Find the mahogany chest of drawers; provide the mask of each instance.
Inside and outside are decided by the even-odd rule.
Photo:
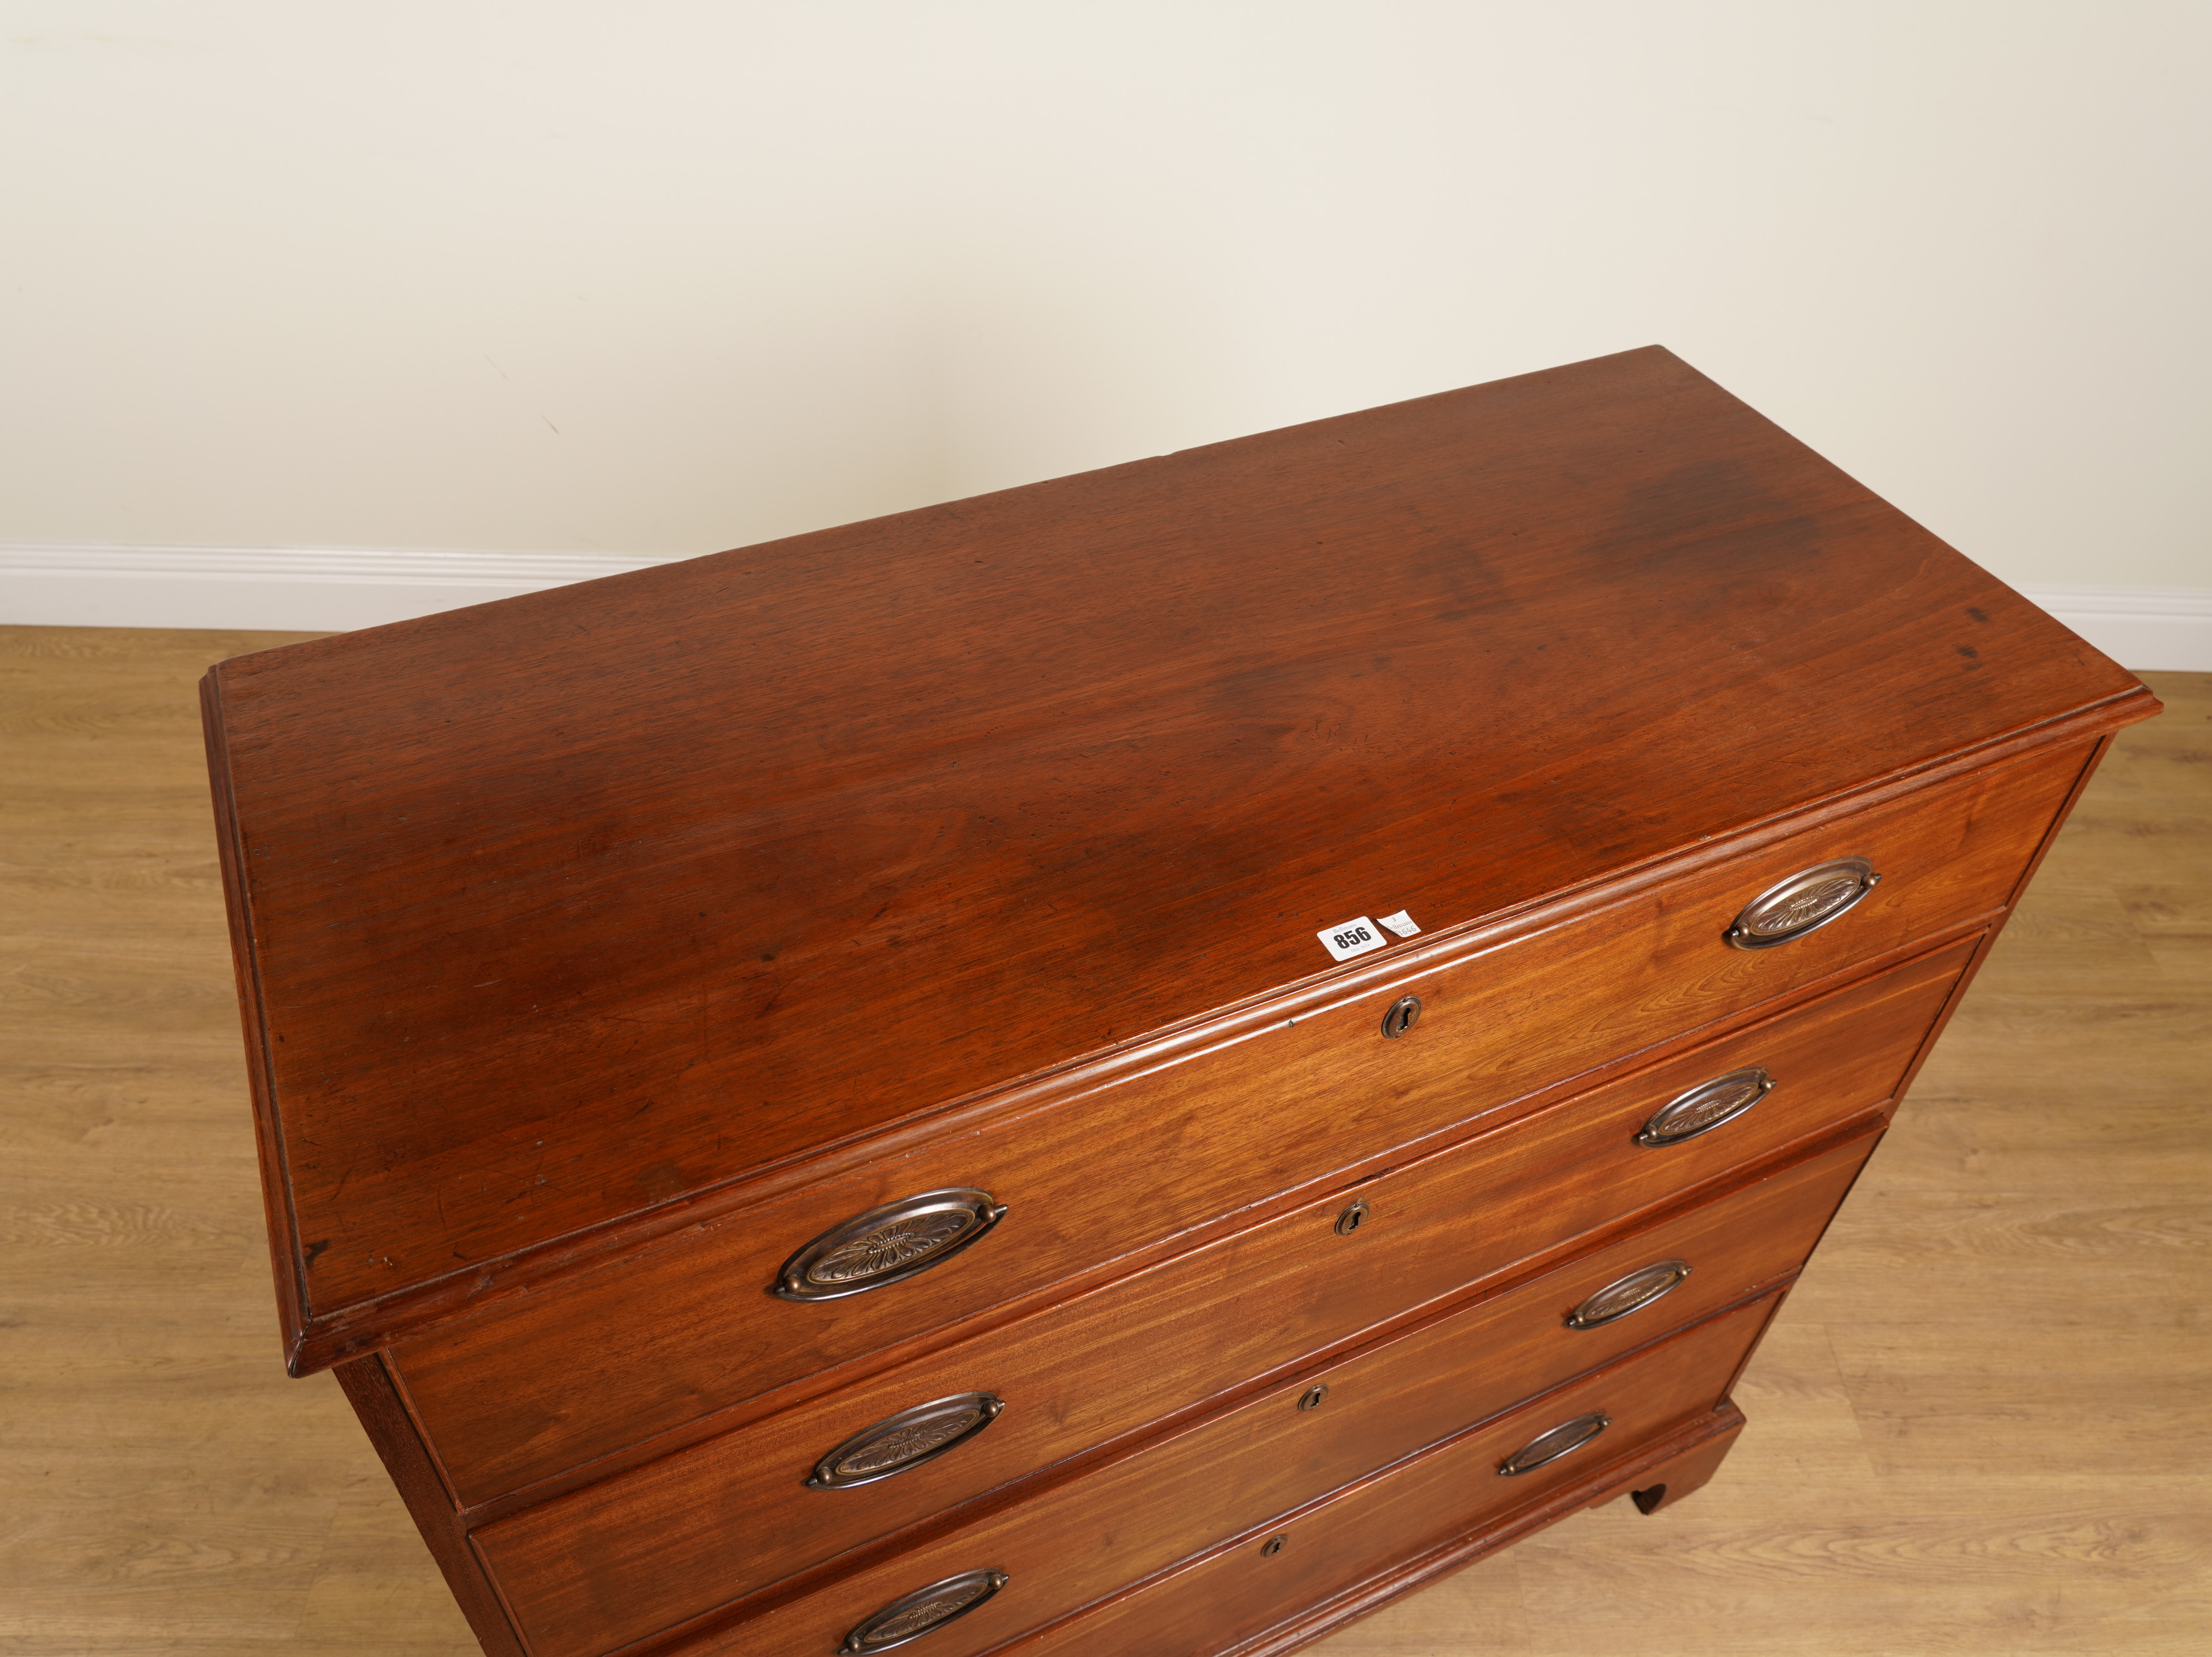
[[[1556,1518],[1627,1493],[1649,1512],[1702,1483],[1743,1425],[1729,1390],[2114,730],[2157,707],[2130,676],[1663,350],[1651,349],[854,526],[224,662],[205,681],[207,721],[286,1355],[295,1374],[334,1366],[487,1653],[551,1657],[867,1653],[1194,1657],[1285,1650]]]

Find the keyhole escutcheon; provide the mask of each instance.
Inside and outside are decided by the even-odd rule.
[[[1407,1034],[1419,1019],[1424,1006],[1419,996],[1408,995],[1401,998],[1393,1003],[1382,1021],[1381,1030],[1385,1038],[1396,1039]]]

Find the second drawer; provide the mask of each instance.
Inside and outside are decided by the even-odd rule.
[[[1293,1377],[1241,1405],[1040,1496],[1022,1509],[1059,1541],[1045,1552],[1051,1589],[1033,1580],[1024,1598],[1060,1612],[1275,1512],[1285,1510],[1788,1276],[1815,1241],[1873,1143],[1863,1136],[1332,1365]],[[476,1540],[539,1657],[586,1657],[705,1612],[763,1581],[763,1561],[801,1560],[828,1536],[875,1533],[913,1514],[898,1480],[823,1491],[799,1487],[805,1459],[742,1434],[483,1529]],[[1057,1416],[1081,1412],[1079,1381],[1002,1361],[985,1347],[915,1393],[958,1379],[1006,1399],[1005,1417],[933,1467],[1006,1444],[1054,1445]],[[919,1583],[964,1546],[964,1532],[801,1599],[714,1648],[749,1654],[807,1649],[817,1631],[902,1575]],[[1142,1383],[1154,1362],[1173,1369],[1173,1355],[1146,1341],[1097,1367],[1099,1388]],[[1266,1314],[1231,1303],[1210,1308],[1218,1321]],[[1163,1506],[1151,1494],[1169,1488],[1184,1494]]]

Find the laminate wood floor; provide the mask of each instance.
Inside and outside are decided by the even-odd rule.
[[[2212,675],[2157,674],[2166,715],[2124,733],[1736,1395],[1751,1420],[1741,1446],[1706,1490],[1650,1519],[1623,1502],[1577,1517],[1309,1649],[1332,1657],[1949,1654],[2212,1653],[2212,1338],[2205,1244],[2212,1235]],[[477,1648],[331,1376],[289,1381],[281,1368],[193,687],[211,660],[309,635],[0,628],[0,1653],[466,1656]]]

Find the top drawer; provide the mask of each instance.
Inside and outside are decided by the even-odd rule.
[[[1238,1209],[1328,1177],[1626,1054],[1746,1011],[1919,938],[1985,917],[2005,904],[2089,755],[2085,744],[2026,757],[1778,841],[1587,913],[1395,978],[1384,968],[1335,1005],[1114,1085],[1082,1088],[793,1193],[678,1233],[592,1271],[455,1320],[392,1349],[426,1435],[465,1506],[490,1500],[1165,1242]],[[985,1192],[1007,1215],[966,1248],[842,1298],[794,1302],[772,1294],[781,1270],[806,1243],[881,1205],[950,1187]],[[1866,859],[1882,881],[1834,922],[1777,948],[1731,948],[1724,935],[1747,904],[1800,870],[1850,857]],[[1383,1011],[1407,993],[1422,998],[1424,1016],[1401,1040],[1383,1036]],[[919,1245],[894,1235],[880,1239],[887,1259]]]

